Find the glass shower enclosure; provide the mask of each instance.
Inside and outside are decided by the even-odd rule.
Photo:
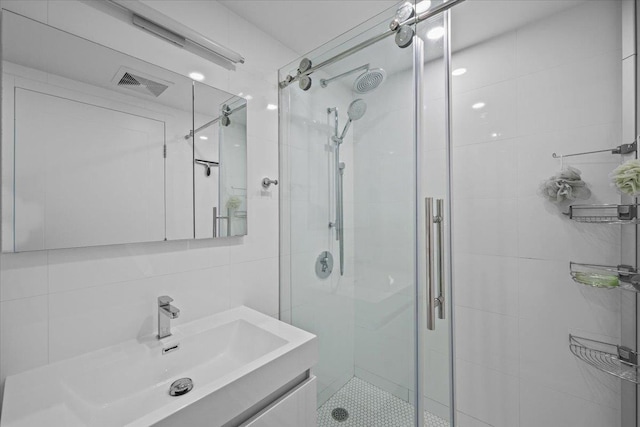
[[[453,424],[450,286],[451,282],[449,136],[449,9],[455,2],[432,2],[429,11],[410,3],[389,10],[280,70],[280,192],[281,318],[318,336],[320,357],[314,373],[318,379],[318,425],[329,425],[349,419],[357,425],[436,426]],[[391,32],[390,25],[400,27]]]

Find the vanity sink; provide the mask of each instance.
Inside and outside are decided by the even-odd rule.
[[[237,425],[250,418],[287,391],[308,378],[310,369],[317,361],[317,345],[315,336],[246,307],[240,307],[175,327],[172,335],[161,340],[153,336],[131,341],[8,377],[5,386],[1,426],[122,426],[177,425],[188,422],[192,426]],[[185,378],[192,380],[193,389],[177,387],[179,396],[169,394],[172,383]]]

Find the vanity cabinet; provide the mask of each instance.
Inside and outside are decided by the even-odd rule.
[[[315,376],[311,376],[310,378],[295,388],[261,412],[241,427],[316,427],[316,408],[317,380]]]

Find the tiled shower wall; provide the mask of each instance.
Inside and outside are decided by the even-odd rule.
[[[316,74],[314,85],[309,91],[301,91],[296,84],[282,92],[282,111],[285,115],[282,121],[280,155],[283,184],[281,206],[281,253],[282,319],[317,335],[319,340],[319,361],[313,370],[318,379],[318,400],[319,406],[344,385],[354,375],[354,255],[353,216],[349,214],[352,205],[353,189],[353,173],[345,173],[344,180],[345,222],[345,276],[339,274],[339,247],[335,237],[335,229],[328,227],[329,222],[335,221],[334,144],[329,140],[334,131],[334,115],[326,113],[328,108],[338,107],[340,132],[347,120],[346,112],[350,101],[349,92],[338,82],[323,88],[315,82],[331,75],[322,70]],[[323,279],[315,274],[316,258],[325,251],[333,254],[333,274]],[[350,131],[341,147],[340,158],[350,167],[353,162],[353,133]]]
[[[568,333],[619,343],[620,326],[619,299],[630,296],[624,292],[593,289],[573,283],[569,276],[569,261],[618,265],[620,261],[620,226],[581,224],[570,221],[560,210],[537,195],[539,183],[560,170],[560,161],[552,158],[552,152],[565,153],[603,149],[631,141],[621,141],[621,10],[619,1],[584,1],[574,7],[463,49],[454,49],[453,68],[465,67],[468,73],[453,78],[454,271],[457,408],[461,427],[558,427],[575,426],[596,427],[620,425],[620,381],[580,363],[568,350]],[[581,170],[593,193],[588,203],[616,203],[620,196],[608,185],[608,174],[620,161],[620,157],[606,153],[565,159],[565,163]],[[463,4],[453,11],[453,32],[465,30],[456,26],[456,14],[472,4]],[[485,108],[472,109],[473,103],[484,102]]]
[[[247,237],[229,239],[138,244],[2,255],[0,259],[0,385],[6,376],[152,332],[155,324],[157,295],[170,294],[181,311],[177,324],[243,304],[273,316],[278,316],[278,186],[264,192],[259,182],[265,175],[275,179],[278,172],[277,111],[265,109],[268,103],[277,104],[277,68],[298,56],[217,2],[181,1],[148,2],[151,6],[244,55],[247,61],[235,71],[227,71],[100,12],[80,1],[2,1],[2,7],[185,75],[196,69],[207,76],[206,83],[232,93],[253,96],[248,103],[248,163],[249,233]]]

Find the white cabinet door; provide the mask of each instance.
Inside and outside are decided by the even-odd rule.
[[[316,427],[316,377],[312,377],[285,396],[263,412],[245,424],[244,427]]]

